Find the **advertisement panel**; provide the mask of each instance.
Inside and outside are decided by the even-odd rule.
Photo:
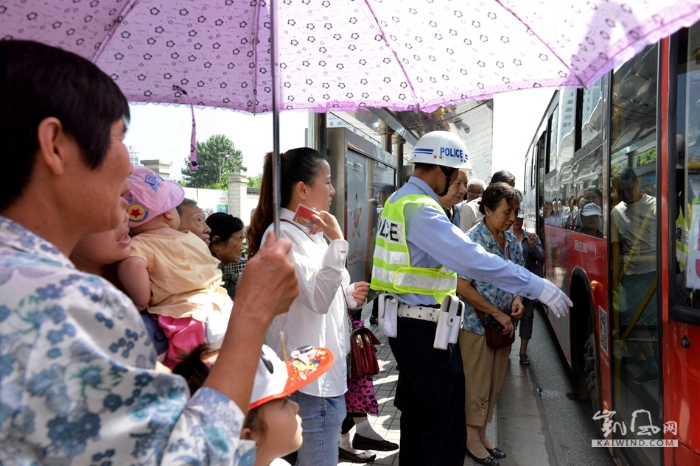
[[[346,155],[345,170],[346,201],[345,216],[345,236],[349,244],[347,267],[352,281],[369,281],[371,275],[372,263],[376,233],[380,213],[386,199],[394,192],[394,169],[381,162],[372,159],[352,150],[348,150]]]

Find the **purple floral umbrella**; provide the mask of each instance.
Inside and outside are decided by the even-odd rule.
[[[262,0],[0,0],[0,37],[32,39],[71,50],[93,61],[113,77],[131,102],[212,106],[254,113],[293,109],[320,111],[366,107],[385,107],[395,110],[421,109],[428,111],[444,104],[491,96],[499,92],[538,87],[588,86],[609,70],[627,60],[647,46],[700,19],[700,0],[599,0],[595,1],[535,0],[399,0],[282,0],[273,2],[274,18],[270,14],[270,4]],[[279,68],[272,69],[271,48],[276,48]]]
[[[679,0],[572,1],[556,0],[522,1],[375,0],[281,0],[277,13],[281,88],[278,96],[280,109],[354,109],[362,106],[429,110],[446,103],[487,97],[499,92],[536,87],[588,86],[615,66],[631,58],[644,47],[700,19],[700,2]],[[272,111],[272,94],[269,4],[263,0],[0,0],[0,37],[29,38],[68,49],[92,60],[114,78],[131,102],[186,103],[260,113]]]

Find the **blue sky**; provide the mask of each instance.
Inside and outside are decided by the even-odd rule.
[[[141,159],[157,159],[173,163],[171,173],[174,178],[179,178],[185,159],[188,155],[191,129],[191,109],[186,106],[148,105],[131,105],[131,120],[125,141],[127,146],[134,146]],[[526,150],[552,94],[553,90],[538,89],[500,94],[494,98],[493,172],[504,168],[513,171],[515,167],[522,167]],[[247,175],[253,176],[261,172],[264,154],[272,150],[272,118],[270,114],[253,116],[249,114],[217,109],[194,110],[197,124],[197,140],[203,141],[215,134],[226,134],[243,153],[244,164],[248,169]],[[280,144],[282,151],[306,145],[304,136],[308,120],[307,112],[283,112],[281,116]],[[515,175],[520,187],[522,180],[522,170],[516,170]]]

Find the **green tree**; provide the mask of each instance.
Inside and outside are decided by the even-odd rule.
[[[255,188],[259,188],[261,187],[262,177],[262,173],[259,174],[248,178],[247,188],[248,187]]]
[[[185,168],[181,170],[186,187],[216,189],[227,189],[228,172],[244,172],[248,169],[242,165],[242,152],[236,149],[234,143],[224,135],[214,135],[204,142],[197,142],[197,147],[199,170],[195,171],[189,167],[189,156],[185,160]]]

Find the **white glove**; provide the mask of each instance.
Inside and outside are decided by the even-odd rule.
[[[569,312],[569,307],[573,305],[571,301],[566,294],[562,291],[553,283],[543,278],[544,285],[542,293],[536,298],[541,302],[547,306],[557,317],[561,317],[565,315]]]

